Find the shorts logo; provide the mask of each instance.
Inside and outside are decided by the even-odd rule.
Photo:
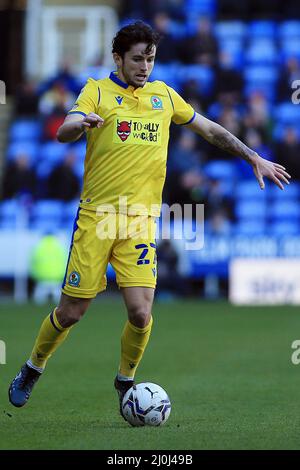
[[[152,109],[163,109],[162,104],[162,100],[157,96],[152,96],[151,99]]]
[[[73,286],[74,287],[78,287],[80,282],[80,274],[75,271],[73,271],[69,276],[69,285]]]
[[[129,136],[131,132],[131,129],[132,121],[121,121],[117,120],[117,133],[122,142],[126,141]]]

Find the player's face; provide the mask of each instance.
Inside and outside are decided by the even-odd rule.
[[[156,50],[156,48],[154,45],[150,53],[146,53],[147,44],[143,43],[139,43],[132,46],[130,50],[125,53],[124,58],[118,56],[114,58],[118,67],[118,74],[119,78],[128,84],[136,88],[144,86],[148,79],[153,69]]]

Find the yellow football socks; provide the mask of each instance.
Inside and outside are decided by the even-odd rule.
[[[133,378],[135,374],[137,368],[141,360],[149,339],[151,331],[153,321],[151,316],[149,324],[143,328],[139,328],[135,326],[128,321],[126,322],[121,338],[121,360],[119,370],[119,377]]]
[[[42,324],[33,349],[28,363],[29,366],[33,366],[37,370],[41,372],[45,368],[47,361],[53,353],[58,347],[66,338],[71,328],[72,327],[64,328],[59,324],[56,314],[56,309],[54,309],[52,313],[46,317]]]

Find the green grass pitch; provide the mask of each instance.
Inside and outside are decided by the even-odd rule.
[[[191,301],[154,304],[154,331],[137,375],[137,381],[151,381],[162,385],[169,393],[172,403],[172,413],[166,425],[158,428],[132,428],[123,421],[118,413],[117,397],[112,385],[119,359],[119,341],[125,318],[125,310],[121,298],[111,299],[104,297],[94,302],[80,324],[76,325],[65,343],[49,361],[46,372],[37,385],[27,406],[22,409],[13,408],[7,401],[7,388],[20,366],[28,356],[41,321],[51,309],[32,305],[20,306],[2,304],[0,308],[0,339],[6,342],[6,365],[0,365],[0,449],[82,449],[131,450],[148,449],[152,450],[233,449],[300,449],[300,365],[293,365],[291,360],[293,340],[300,339],[300,316],[298,307],[268,307],[236,308],[224,302],[210,303]]]

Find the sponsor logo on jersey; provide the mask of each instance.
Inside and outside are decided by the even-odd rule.
[[[125,142],[129,144],[157,145],[161,145],[161,137],[162,121],[160,121],[142,118],[130,118],[126,117],[125,119],[121,121],[116,117],[115,124],[115,131],[113,140],[115,144],[116,143],[121,144]]]
[[[117,133],[122,142],[124,142],[129,136],[131,132],[132,121],[121,121],[117,120]]]

